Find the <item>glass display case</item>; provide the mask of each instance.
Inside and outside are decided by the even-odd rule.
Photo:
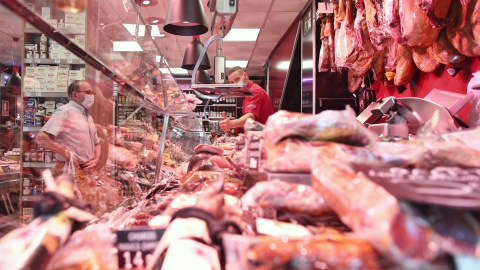
[[[18,124],[19,159],[17,163],[22,169],[17,186],[20,191],[20,212],[24,221],[29,221],[35,196],[44,192],[42,171],[49,169],[61,173],[69,162],[58,149],[50,149],[42,144],[39,133],[51,134],[46,126],[49,121],[57,121],[55,114],[66,109],[75,98],[81,105],[82,94],[69,95],[68,88],[75,80],[85,80],[91,85],[94,96],[94,104],[88,112],[93,120],[98,141],[91,135],[101,150],[94,170],[83,175],[88,187],[78,191],[83,197],[97,205],[99,213],[110,211],[120,203],[120,197],[131,196],[141,197],[142,192],[161,182],[165,175],[174,174],[182,162],[188,161],[197,144],[211,144],[199,120],[193,112],[198,101],[194,94],[185,94],[178,86],[169,68],[164,41],[158,33],[158,25],[148,21],[134,0],[124,0],[123,5],[114,5],[109,1],[69,1],[73,6],[60,5],[62,1],[34,0],[18,1],[0,1],[0,5],[10,11],[7,15],[21,17],[21,40],[18,51],[21,65],[22,89],[17,96],[20,104]],[[87,162],[80,164],[80,151],[84,144],[76,149],[59,146],[60,150],[67,149],[78,159],[79,166],[89,167]],[[74,120],[67,123],[74,125],[81,122]],[[133,14],[136,19],[133,25],[130,19]],[[49,137],[54,140],[61,135]],[[83,92],[77,89],[72,92]]]

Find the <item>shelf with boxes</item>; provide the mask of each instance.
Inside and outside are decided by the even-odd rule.
[[[80,59],[70,51],[66,49],[61,45],[48,37],[26,22],[23,32],[23,48],[22,79],[23,115],[21,129],[23,133],[23,142],[21,156],[24,170],[21,176],[21,213],[25,220],[33,213],[33,203],[35,196],[41,194],[44,186],[41,176],[42,170],[55,168],[56,163],[56,157],[53,152],[35,143],[34,138],[49,118],[55,109],[68,103],[68,85],[75,80],[85,80],[85,61]],[[53,9],[49,6],[43,7],[36,7],[31,4],[27,4],[31,10],[41,11],[43,19],[81,48],[85,48],[86,38],[85,13],[73,14],[65,14]]]

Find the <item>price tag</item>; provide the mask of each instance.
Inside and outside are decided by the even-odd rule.
[[[28,58],[24,60],[26,61],[24,62],[28,63],[32,63],[32,59],[30,58]]]
[[[60,59],[54,59],[55,64],[56,63],[60,63]]]
[[[142,269],[147,266],[157,245],[166,229],[159,229],[157,230],[133,230],[117,231],[117,241],[116,245],[118,250],[118,263],[119,269]]]
[[[85,61],[81,59],[80,58],[79,63],[84,64],[85,62]]]
[[[67,59],[67,63],[71,64],[73,61],[72,59]]]
[[[36,92],[36,96],[38,97],[42,96],[42,93],[40,92]]]
[[[41,63],[41,59],[35,59],[35,63]]]

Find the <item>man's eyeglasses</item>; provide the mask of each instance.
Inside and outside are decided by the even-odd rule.
[[[85,93],[87,95],[95,95],[95,92],[93,91],[75,91],[78,92]]]

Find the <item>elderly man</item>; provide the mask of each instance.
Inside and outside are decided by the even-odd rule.
[[[95,93],[89,83],[85,81],[77,80],[70,84],[68,91],[69,103],[57,109],[49,120],[43,127],[36,137],[36,142],[55,153],[57,157],[57,163],[55,169],[55,174],[59,175],[62,171],[71,174],[75,172],[70,168],[75,168],[76,183],[81,194],[87,187],[85,175],[93,172],[99,161],[101,149],[99,142],[100,142],[92,116],[90,115],[90,111],[95,99]]]
[[[271,101],[265,90],[257,84],[249,80],[248,75],[243,68],[237,66],[229,69],[228,74],[228,79],[231,84],[245,83],[254,96],[250,97],[245,97],[243,101],[242,116],[238,119],[230,120],[224,115],[224,120],[220,121],[219,124],[220,128],[224,131],[228,131],[233,128],[242,128],[249,117],[250,118],[259,122],[265,124],[269,116],[273,114],[273,109]]]

